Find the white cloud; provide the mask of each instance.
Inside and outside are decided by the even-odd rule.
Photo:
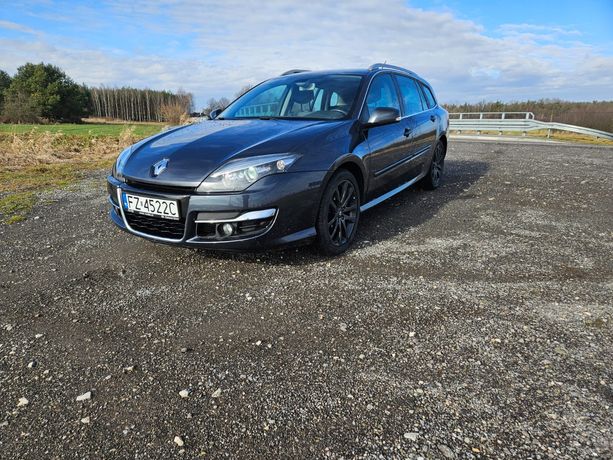
[[[9,21],[4,20],[0,20],[0,29],[5,29],[26,33],[33,34],[37,33],[34,30],[28,27],[21,24],[16,23]]]
[[[500,37],[489,37],[478,23],[459,19],[448,12],[435,12],[407,7],[401,0],[378,2],[364,0],[329,2],[321,0],[307,2],[279,1],[248,3],[226,0],[216,0],[207,2],[185,1],[152,2],[141,0],[117,0],[112,5],[116,27],[137,27],[144,40],[149,36],[162,33],[179,38],[189,37],[187,48],[175,52],[171,42],[166,49],[133,54],[127,51],[109,51],[102,47],[66,45],[59,37],[1,40],[0,67],[13,71],[17,63],[43,60],[63,67],[75,80],[93,85],[127,85],[174,89],[182,88],[195,94],[200,106],[211,96],[231,95],[244,84],[257,82],[291,68],[309,68],[314,69],[360,67],[383,61],[410,68],[431,81],[443,101],[505,100],[548,97],[579,99],[610,99],[613,95],[613,58],[579,41],[580,32],[552,26],[525,24],[506,24],[499,29]]]
[[[499,29],[504,32],[511,33],[545,33],[550,35],[571,36],[578,36],[582,35],[580,31],[575,29],[570,29],[562,27],[523,23],[521,24],[503,24],[499,26]]]

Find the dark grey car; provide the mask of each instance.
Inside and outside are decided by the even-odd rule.
[[[439,186],[442,177],[447,146],[448,113],[439,106],[429,84],[412,71],[384,64],[375,64],[368,69],[309,72],[291,71],[262,83],[243,95],[212,120],[169,130],[135,144],[120,154],[108,180],[112,219],[121,229],[151,240],[172,244],[228,250],[249,250],[315,240],[325,254],[337,254],[345,251],[355,237],[361,213],[418,181],[431,190]]]

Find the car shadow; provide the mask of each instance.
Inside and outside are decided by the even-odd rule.
[[[445,163],[445,175],[443,185],[434,191],[426,190],[418,185],[411,187],[361,215],[358,233],[349,253],[394,237],[429,220],[446,204],[460,198],[468,189],[485,175],[488,169],[488,163],[481,161],[448,159]],[[198,253],[209,258],[238,261],[246,263],[260,263],[288,265],[302,265],[317,262],[331,258],[318,253],[316,247],[304,245],[299,247],[253,252],[219,252],[196,249]]]

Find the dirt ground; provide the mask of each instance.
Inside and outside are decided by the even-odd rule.
[[[356,245],[342,257],[324,258],[308,247],[266,253],[227,255],[155,244],[119,231],[109,222],[103,170],[70,189],[44,194],[26,222],[0,226],[0,458],[357,458],[611,458],[613,454],[613,232],[613,148],[559,145],[454,142],[447,153],[445,186],[433,192],[412,188],[363,215]]]

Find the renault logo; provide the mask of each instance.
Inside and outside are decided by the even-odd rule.
[[[162,173],[167,167],[169,161],[170,160],[165,158],[161,160],[152,165],[152,175],[155,177]]]

